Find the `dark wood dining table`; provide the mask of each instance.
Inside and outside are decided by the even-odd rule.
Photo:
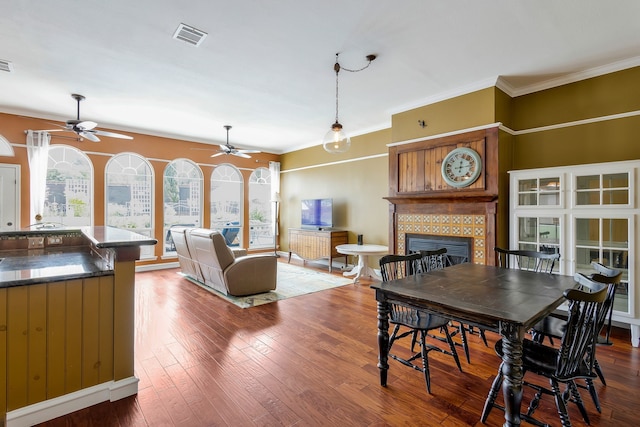
[[[380,384],[386,387],[388,370],[389,316],[389,303],[399,304],[446,316],[470,325],[497,332],[503,337],[503,389],[505,405],[505,426],[519,426],[523,379],[522,360],[523,339],[528,329],[564,302],[563,291],[576,286],[574,277],[465,263],[426,273],[386,282],[372,284],[371,288],[375,289],[377,302]]]

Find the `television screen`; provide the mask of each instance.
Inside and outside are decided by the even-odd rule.
[[[332,199],[308,199],[301,201],[301,223],[303,227],[314,228],[333,227],[333,222]]]

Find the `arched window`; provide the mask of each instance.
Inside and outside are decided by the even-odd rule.
[[[243,229],[243,179],[241,174],[237,168],[229,164],[222,164],[215,167],[211,176],[211,228],[221,232],[229,246],[239,246],[242,241]]]
[[[51,145],[48,151],[48,162],[46,184],[46,196],[43,215],[43,221],[68,226],[90,226],[93,222],[93,169],[90,159],[81,151],[74,147],[62,145]]]
[[[106,166],[105,175],[105,224],[111,226],[131,230],[149,237],[154,237],[153,222],[153,173],[151,165],[142,157],[133,153],[121,153],[110,159]],[[141,246],[141,258],[148,258],[153,257],[153,246]]]
[[[180,225],[194,227],[200,227],[202,223],[202,193],[203,175],[199,167],[191,161],[186,159],[176,159],[167,165],[164,172],[163,187],[164,215],[164,227],[163,231],[164,241],[164,253],[175,253],[175,248],[169,229],[175,225]]]
[[[249,208],[250,230],[249,248],[254,249],[274,247],[274,231],[271,196],[271,177],[269,169],[261,167],[252,172],[249,183]]]

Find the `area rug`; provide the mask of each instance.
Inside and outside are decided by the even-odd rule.
[[[242,308],[246,308],[253,307],[277,301],[338,287],[353,283],[353,279],[344,278],[294,265],[283,263],[278,263],[277,268],[277,281],[276,290],[250,296],[238,297],[223,294],[203,284],[193,280],[185,276],[182,276],[206,290]]]

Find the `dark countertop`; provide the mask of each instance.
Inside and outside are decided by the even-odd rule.
[[[88,247],[60,247],[44,249],[0,251],[0,288],[26,285],[108,275],[113,275],[113,267]]]

